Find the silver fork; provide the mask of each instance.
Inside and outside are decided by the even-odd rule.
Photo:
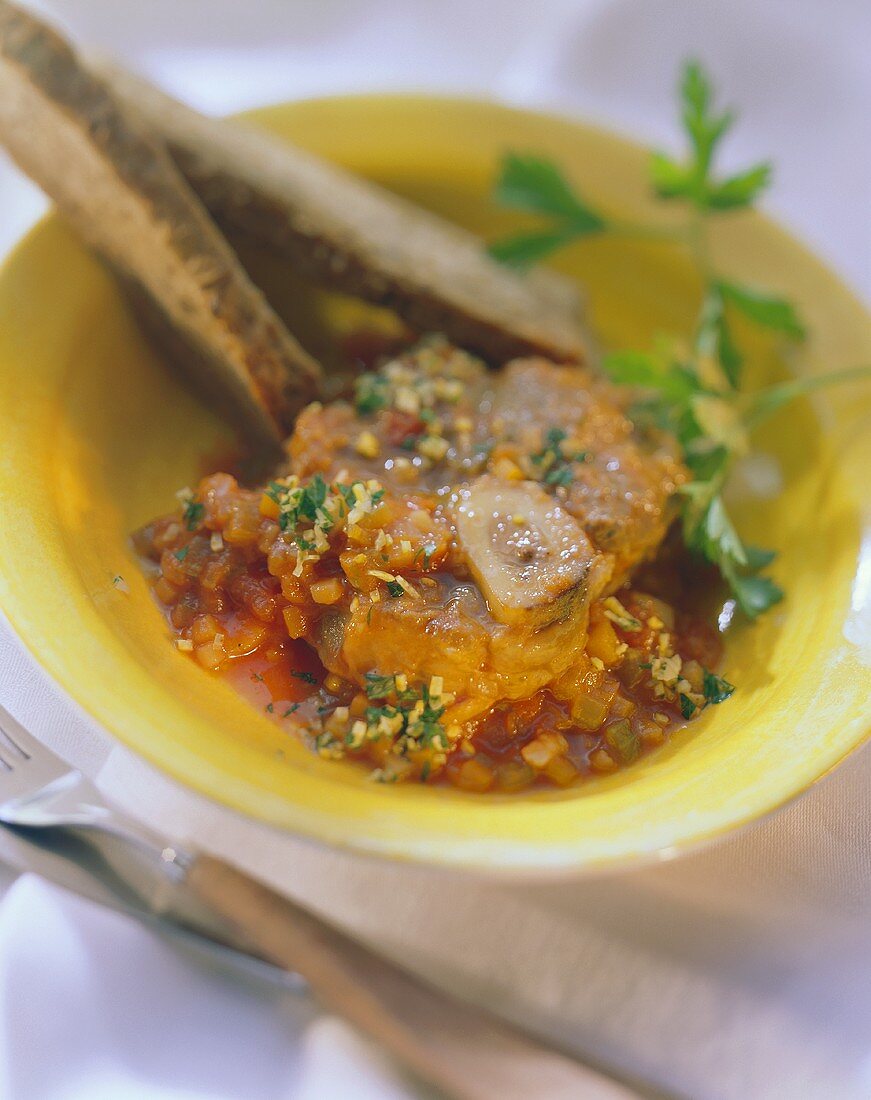
[[[171,878],[177,879],[191,860],[189,855],[161,843],[159,835],[107,804],[91,781],[32,736],[4,708],[0,707],[0,822],[13,827],[91,830],[123,840],[149,857],[159,852],[161,863]]]
[[[458,1100],[520,1100],[532,1096],[557,1100],[622,1100],[659,1094],[626,1088],[615,1079],[551,1049],[481,1011],[430,986],[346,936],[326,922],[226,862],[170,844],[157,833],[108,804],[92,782],[32,736],[0,706],[0,824],[43,837],[73,833],[105,847],[104,857],[147,913],[181,925],[303,977],[319,1001],[384,1048],[419,1079]]]

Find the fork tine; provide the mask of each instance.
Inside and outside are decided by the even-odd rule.
[[[30,759],[30,754],[21,746],[16,742],[6,729],[5,724],[0,724],[0,754],[0,759],[11,756],[26,760]],[[3,721],[3,715],[0,711],[0,723]]]
[[[24,760],[31,759],[34,751],[38,752],[40,748],[39,744],[4,707],[0,704],[0,749],[5,750],[8,756],[10,751]]]

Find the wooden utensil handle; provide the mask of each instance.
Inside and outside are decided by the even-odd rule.
[[[324,1007],[342,1017],[398,1059],[408,1069],[458,1100],[528,1100],[532,1097],[554,1100],[623,1100],[636,1095],[611,1080],[539,1044],[468,1005],[436,990],[364,947],[303,908],[226,863],[207,856],[199,856],[188,871],[188,883],[201,899],[221,915],[257,954],[276,965],[301,974]]]

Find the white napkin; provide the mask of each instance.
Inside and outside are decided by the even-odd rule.
[[[859,753],[832,777],[781,813],[700,854],[647,870],[563,885],[509,886],[357,860],[295,841],[182,790],[116,746],[55,691],[7,630],[0,632],[0,698],[34,732],[97,777],[103,790],[179,838],[190,837],[299,897],[421,973],[591,1057],[676,1094],[707,1100],[867,1097],[871,1091],[871,947],[867,933],[871,904],[871,751]],[[51,4],[90,42],[121,54],[203,108],[225,111],[260,101],[353,88],[420,87],[479,92],[591,115],[665,144],[676,141],[672,87],[679,59],[692,52],[709,63],[727,99],[745,109],[730,157],[772,156],[779,168],[773,205],[862,287],[869,287],[867,113],[871,81],[863,52],[871,34],[866,8],[851,0],[823,7],[810,1],[558,0],[487,2],[373,0],[369,3],[189,0],[132,6],[85,0]],[[249,996],[122,920],[25,881],[0,906],[0,1059],[9,1100],[105,1095],[238,1097],[299,1095],[286,1075],[300,1072],[301,1031],[265,993]],[[141,1005],[171,1026],[202,1013],[204,1024],[187,1045],[155,1036],[147,1048],[162,1055],[152,1071],[137,1042]],[[41,1006],[66,1005],[63,1048],[57,1046],[59,1026],[16,1023],[8,1007],[28,999]],[[347,1052],[383,1091],[401,1088],[359,1048]],[[0,193],[27,204],[33,195],[8,173],[0,179]],[[311,1085],[318,1100],[354,1095],[339,1080]],[[269,1087],[216,1068],[239,1061]],[[40,1063],[62,1064],[53,1077]]]
[[[122,916],[53,887],[32,875],[22,876],[0,906],[0,1096],[30,1100],[61,1097],[67,1100],[152,1100],[159,1097],[244,1097],[248,1100],[315,1100],[352,1096],[357,1100],[400,1100],[408,1095],[392,1068],[342,1024],[317,1015],[309,1000],[276,984],[242,978],[179,942],[158,937]]]

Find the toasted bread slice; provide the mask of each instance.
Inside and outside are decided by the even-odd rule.
[[[555,273],[539,271],[525,277],[499,266],[486,255],[482,242],[472,234],[380,188],[252,126],[203,116],[141,79],[102,59],[89,58],[129,107],[165,141],[175,161],[220,226],[229,233],[240,233],[286,257],[297,272],[325,285],[394,310],[416,330],[443,332],[454,342],[498,362],[535,352],[560,361],[582,361],[586,346],[576,316],[578,295],[572,284]]]
[[[20,166],[54,201],[76,232],[115,270],[158,328],[168,334],[186,366],[200,374],[200,389],[217,395],[219,404],[255,439],[276,445],[284,435],[296,411],[317,393],[319,366],[287,332],[165,150],[101,79],[92,75],[63,37],[28,13],[0,0],[0,139]]]

